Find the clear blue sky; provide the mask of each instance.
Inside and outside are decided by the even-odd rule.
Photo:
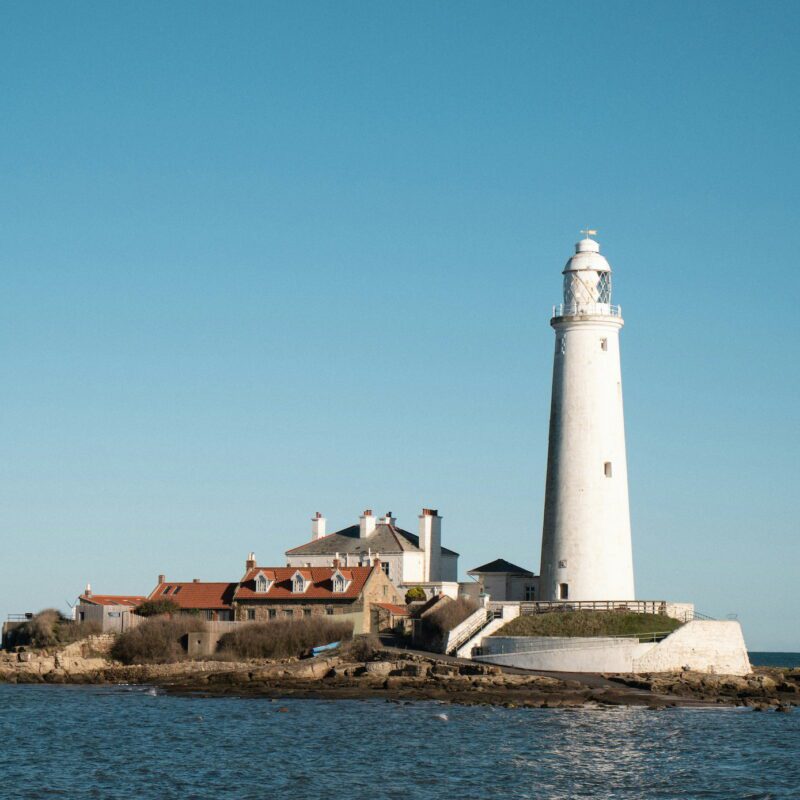
[[[74,599],[88,579],[99,593],[148,593],[160,571],[176,579],[237,580],[252,548],[262,563],[282,563],[282,551],[307,539],[312,512],[325,512],[331,530],[352,523],[365,507],[394,512],[413,531],[422,505],[441,509],[446,544],[461,553],[461,572],[500,555],[538,571],[552,356],[551,305],[559,300],[562,269],[582,226],[598,227],[626,319],[622,347],[637,590],[641,597],[689,600],[713,616],[738,611],[751,649],[800,649],[798,484],[800,325],[796,256],[800,213],[798,3],[458,2],[360,3],[5,3],[0,14],[0,387],[0,532],[3,556],[0,613],[21,612]]]

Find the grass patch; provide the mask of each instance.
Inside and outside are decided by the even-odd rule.
[[[308,619],[289,619],[243,625],[223,635],[219,641],[218,650],[223,655],[231,654],[241,658],[276,658],[298,657],[311,648],[338,641],[349,640],[353,635],[353,623],[345,621],[335,621],[327,617],[313,617]]]
[[[552,612],[516,617],[492,635],[499,636],[585,637],[639,635],[643,637],[649,634],[671,632],[682,625],[679,621],[664,615],[647,614],[624,611],[589,611],[578,610],[570,611]]]

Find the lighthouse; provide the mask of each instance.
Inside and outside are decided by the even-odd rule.
[[[555,344],[539,592],[541,600],[582,601],[634,600],[634,587],[619,343],[619,333],[623,325],[620,306],[612,305],[611,268],[592,235],[597,231],[587,231],[563,270],[563,304],[554,307],[550,323],[555,333]]]

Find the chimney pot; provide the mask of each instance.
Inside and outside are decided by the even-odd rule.
[[[165,575],[163,574],[159,574],[158,577],[158,582],[159,584],[163,584],[166,580]]]
[[[256,567],[256,560],[254,552],[250,552],[246,560],[246,570],[250,570]]]
[[[92,596],[92,591],[90,582],[86,584],[85,593],[84,591],[85,596],[90,597]]]
[[[194,583],[199,583],[200,581],[200,579],[198,578],[193,578],[192,581]]]

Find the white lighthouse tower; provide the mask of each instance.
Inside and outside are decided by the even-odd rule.
[[[619,332],[623,325],[620,308],[611,304],[611,268],[589,230],[579,243],[564,269],[563,304],[554,308],[551,324],[556,332],[541,563],[540,594],[541,600],[634,600],[634,587],[619,344]]]

